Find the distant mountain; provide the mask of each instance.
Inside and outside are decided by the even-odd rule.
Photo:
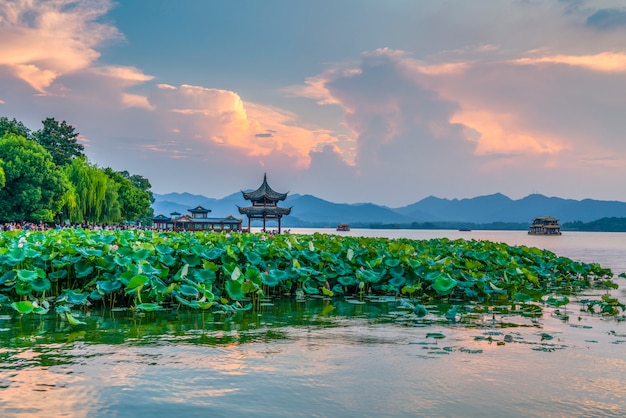
[[[475,224],[484,224],[497,222],[506,223],[528,223],[534,218],[540,216],[555,216],[563,222],[588,222],[607,217],[626,217],[626,203],[617,201],[603,201],[587,199],[581,201],[533,194],[518,200],[513,200],[502,194],[498,193],[490,195],[466,199],[444,199],[431,196],[410,205],[399,208],[390,208],[370,203],[350,204],[329,202],[311,195],[291,194],[280,206],[292,207],[292,214],[282,219],[285,227],[315,227],[334,226],[339,223],[348,223],[352,225],[365,227],[376,224],[391,225],[407,225],[420,223],[455,222],[463,222]],[[237,193],[218,199],[186,193],[155,194],[155,201],[153,207],[155,214],[168,215],[173,212],[187,214],[189,209],[199,205],[212,210],[210,217],[224,217],[230,215],[241,217],[236,206],[246,206],[250,203],[244,200],[241,193]]]

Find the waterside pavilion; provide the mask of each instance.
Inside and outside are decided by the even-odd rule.
[[[160,214],[153,219],[153,228],[159,230],[188,231],[241,231],[242,227],[242,219],[236,218],[232,216],[228,216],[225,218],[209,218],[208,213],[212,211],[199,205],[196,208],[188,209],[189,215],[182,215],[177,212],[170,213],[170,218]]]
[[[277,204],[280,201],[284,201],[287,197],[288,193],[280,193],[275,191],[268,185],[266,173],[264,175],[263,182],[257,190],[250,192],[242,192],[244,199],[252,202],[252,206],[246,207],[238,207],[239,213],[248,216],[248,232],[250,232],[251,219],[263,219],[263,231],[266,231],[266,224],[268,219],[276,219],[278,222],[278,233],[281,233],[281,220],[282,216],[290,215],[291,208],[278,207]]]

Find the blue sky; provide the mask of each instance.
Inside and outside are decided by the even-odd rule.
[[[626,201],[626,117],[626,3],[615,0],[511,0],[314,1],[102,0],[0,0],[0,115],[20,120],[35,131],[47,116],[75,125],[92,163],[149,177],[155,193],[190,192],[218,198],[259,184],[265,171],[274,189],[318,196],[336,202],[374,202],[398,207],[431,196],[461,198],[500,192],[516,199],[533,193],[577,199],[589,198]]]

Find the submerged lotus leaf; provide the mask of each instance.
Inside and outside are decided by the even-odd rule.
[[[457,281],[449,276],[439,276],[433,283],[432,288],[440,295],[446,295],[450,293],[457,285]]]
[[[79,325],[83,325],[86,323],[82,321],[81,321],[74,316],[74,315],[69,312],[65,312],[67,321],[68,319],[69,324],[73,326]]]
[[[164,308],[160,305],[156,303],[141,303],[134,308],[139,311],[144,311],[149,312],[163,309]]]

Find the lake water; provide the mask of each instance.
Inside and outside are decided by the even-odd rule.
[[[406,416],[565,417],[580,416],[621,417],[626,415],[626,322],[623,317],[603,317],[582,312],[573,297],[566,309],[546,307],[539,317],[506,316],[497,308],[482,315],[468,315],[453,322],[437,314],[449,307],[431,307],[427,318],[417,318],[391,299],[372,300],[364,304],[313,299],[301,303],[291,300],[232,316],[181,311],[151,313],[141,316],[128,312],[90,311],[86,326],[72,328],[55,317],[20,317],[8,311],[0,316],[0,417],[210,417],[234,416],[309,417],[402,417]],[[597,262],[617,273],[626,272],[626,233],[565,233],[560,237],[528,236],[524,231],[489,231],[355,230],[338,234],[426,239],[442,237],[489,240],[545,248],[558,254],[587,262]],[[616,279],[621,287],[612,294],[626,302],[625,279]],[[314,231],[292,229],[292,233]],[[336,233],[327,229],[318,232]]]

